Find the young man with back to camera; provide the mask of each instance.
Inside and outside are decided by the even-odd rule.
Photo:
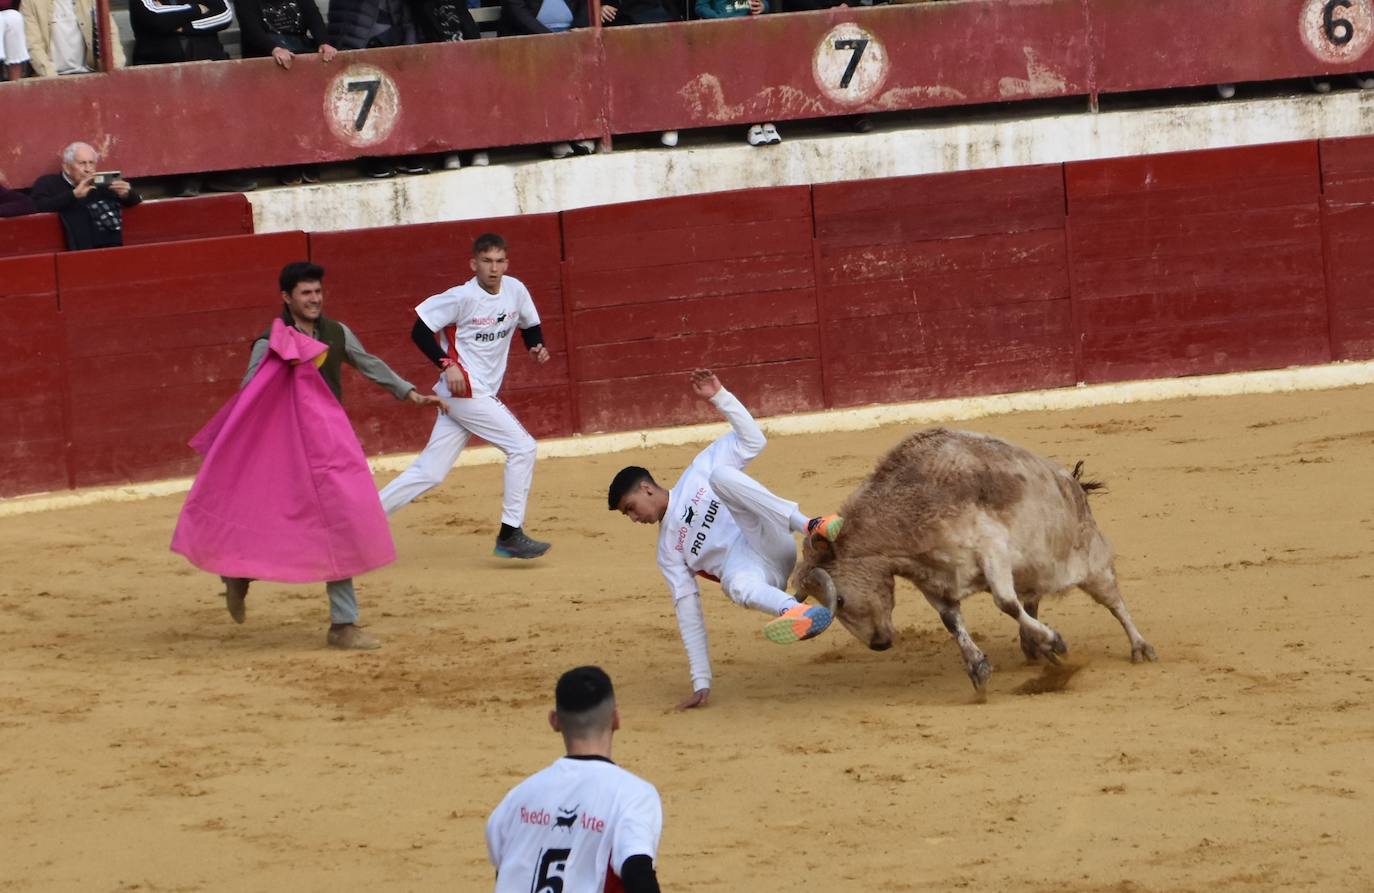
[[[676,707],[680,710],[707,705],[712,678],[697,575],[717,581],[732,601],[773,616],[763,629],[764,637],[781,645],[816,637],[830,625],[833,616],[825,606],[801,604],[784,590],[797,558],[792,532],[812,534],[840,522],[834,515],[810,519],[800,513],[798,505],[773,494],[741,470],[767,445],[765,436],[745,407],[720,382],[710,370],[694,370],[690,385],[697,396],[710,401],[725,417],[733,429],[698,454],[670,491],[661,487],[646,468],[631,465],[618,472],[608,489],[608,507],[637,523],[659,524],[658,563],[672,595],[681,636],[688,655],[694,695]]]
[[[536,442],[497,396],[503,382],[510,348],[510,335],[518,328],[529,358],[541,365],[551,359],[543,338],[539,315],[528,290],[517,278],[506,275],[509,263],[506,243],[498,234],[486,233],[475,239],[469,264],[474,276],[468,281],[424,300],[415,309],[417,317],[411,332],[414,343],[442,371],[435,392],[446,401],[446,411],[439,413],[429,441],[414,462],[380,492],[381,501],[388,516],[442,482],[471,436],[479,436],[506,454],[503,511],[493,554],[505,558],[532,559],[542,556],[551,546],[526,535],[523,525],[536,455]]]
[[[613,889],[633,893],[660,893],[654,863],[662,828],[662,805],[655,786],[616,765],[611,759],[613,735],[621,725],[611,680],[600,667],[582,666],[562,674],[555,688],[555,706],[548,718],[551,727],[563,736],[566,755],[513,788],[492,813],[485,828],[489,857],[497,872],[495,893],[583,893]]]

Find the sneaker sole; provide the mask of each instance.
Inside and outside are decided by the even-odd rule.
[[[529,553],[522,553],[505,549],[497,545],[493,551],[493,555],[505,558],[511,558],[527,560],[531,560],[542,556],[548,552],[549,546],[537,552]]]
[[[789,644],[815,637],[825,631],[833,620],[833,615],[827,614],[824,622],[820,623],[805,616],[798,618],[779,617],[765,624],[763,632],[767,639],[778,644]]]

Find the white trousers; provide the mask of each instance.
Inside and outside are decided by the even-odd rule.
[[[0,60],[10,64],[17,64],[29,61],[30,57],[26,42],[25,25],[23,15],[19,10],[0,10]]]
[[[380,499],[385,511],[391,514],[440,483],[453,466],[470,437],[477,435],[502,451],[506,455],[502,523],[515,527],[522,526],[532,480],[537,444],[508,408],[494,396],[448,399],[448,411],[439,413],[428,443],[410,466],[380,491]]]
[[[742,534],[728,553],[722,570],[721,587],[732,600],[738,604],[774,615],[780,614],[798,603],[784,591],[796,561],[796,545],[790,526],[791,517],[798,512],[798,504],[779,497],[740,470],[732,467],[718,467],[710,473],[710,486],[728,509]]]

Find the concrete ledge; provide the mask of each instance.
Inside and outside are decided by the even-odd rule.
[[[783,144],[762,148],[745,146],[741,127],[737,143],[693,146],[690,131],[678,149],[640,149],[559,160],[530,160],[378,181],[358,181],[252,192],[256,232],[325,231],[552,212],[629,201],[750,188],[836,182],[1361,135],[1374,133],[1374,91],[1345,90],[1324,95],[1312,94],[1250,100],[1213,101],[1172,107],[1092,113],[1084,111],[1026,117],[1030,109],[1013,105],[991,118],[977,110],[944,111],[934,120],[857,135],[794,136],[797,126],[782,122]]]
[[[892,424],[928,425],[1018,412],[1057,411],[1194,397],[1216,397],[1318,390],[1374,384],[1374,361],[1184,378],[1142,381],[890,405],[878,405],[762,419],[759,423],[770,436],[866,430]],[[707,442],[729,429],[722,423],[643,431],[581,436],[540,441],[537,454],[542,459],[606,454],[636,449]],[[104,503],[133,501],[187,492],[193,479],[182,479],[64,492],[52,492],[0,500],[0,517]],[[469,466],[502,462],[502,454],[492,446],[465,450],[456,465]],[[369,460],[374,472],[400,472],[417,454],[397,454]]]

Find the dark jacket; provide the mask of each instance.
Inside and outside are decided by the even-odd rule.
[[[481,33],[464,0],[416,0],[413,6],[419,38],[424,42],[443,42],[480,39]]]
[[[603,0],[602,5],[617,8],[617,17],[611,22],[611,26],[652,24],[682,21],[684,17],[675,0]]]
[[[122,207],[131,207],[141,202],[141,198],[133,190],[122,200],[110,188],[103,186],[94,187],[80,200],[75,195],[73,185],[60,173],[41,176],[31,189],[31,195],[38,211],[58,213],[64,229],[69,250],[83,250],[119,246],[123,244]]]
[[[228,27],[233,19],[233,10],[229,0],[189,0],[185,3],[160,3],[155,0],[129,0],[130,19],[135,38],[132,65],[227,59],[227,55],[217,34]],[[203,14],[199,8],[202,4],[209,10]]]
[[[0,186],[0,217],[13,217],[36,213],[38,209],[29,195],[23,192]]]
[[[315,0],[238,0],[235,5],[241,33],[242,54],[244,58],[269,57],[275,48],[280,47],[295,53],[315,52],[320,44],[329,42],[324,21]]]
[[[376,47],[405,45],[415,42],[415,27],[410,3],[405,0],[329,0],[329,43],[341,50],[352,50]],[[374,36],[375,27],[383,15],[384,7],[391,20],[389,30]]]
[[[502,0],[500,18],[498,22],[498,36],[514,36],[553,33],[538,21],[538,13],[542,4],[540,0]],[[572,28],[586,27],[588,23],[588,0],[567,0],[573,14]]]

